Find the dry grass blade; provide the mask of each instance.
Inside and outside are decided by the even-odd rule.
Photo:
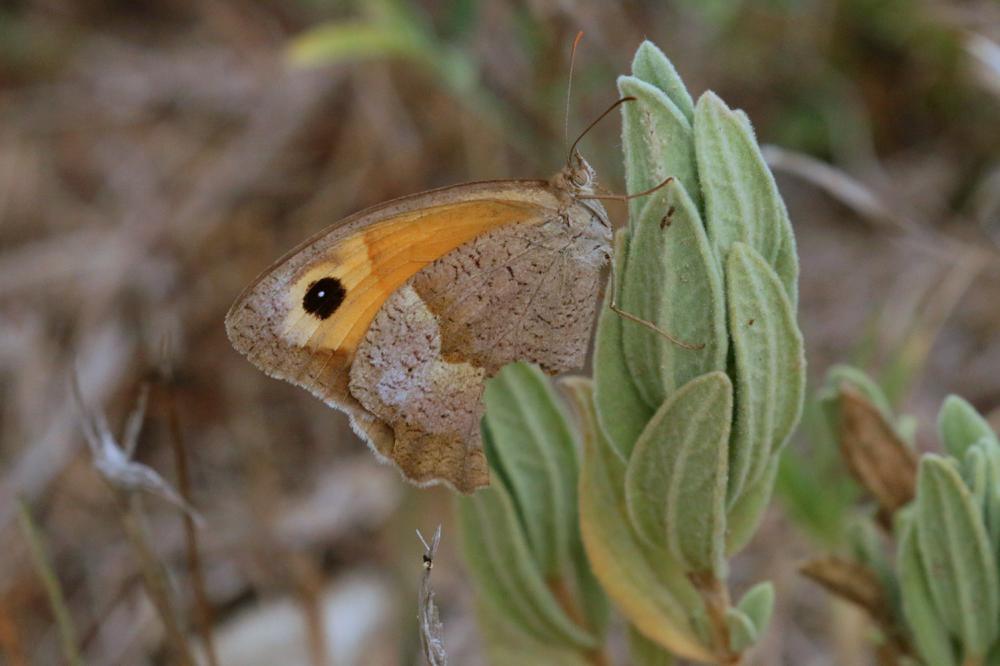
[[[135,407],[128,418],[121,446],[115,439],[102,412],[90,409],[84,401],[75,373],[71,379],[72,391],[80,417],[82,430],[91,452],[94,466],[104,479],[115,489],[126,493],[145,491],[158,496],[179,508],[199,525],[204,521],[197,512],[159,473],[147,466],[130,460],[136,448],[147,404],[148,387],[143,386]]]
[[[868,187],[842,170],[806,154],[789,150],[772,145],[764,145],[761,150],[770,168],[791,173],[820,188],[874,224],[883,225],[897,229],[913,229],[913,223],[896,212]]]
[[[430,584],[430,579],[433,563],[441,538],[441,526],[438,525],[431,542],[427,542],[418,529],[417,535],[424,547],[423,562],[424,569],[419,594],[419,609],[420,635],[423,652],[429,666],[447,666],[447,656],[443,641],[443,625],[440,620],[438,610],[434,602],[434,593]]]
[[[839,407],[840,417],[840,434],[839,441],[841,452],[852,474],[874,497],[882,511],[890,515],[913,499],[915,490],[917,467],[916,457],[885,420],[879,411],[859,393],[843,386],[840,391]]]
[[[851,209],[874,226],[904,233],[919,241],[922,247],[928,250],[945,254],[967,254],[970,259],[977,261],[988,260],[995,256],[994,252],[956,237],[935,231],[928,220],[912,218],[896,209],[900,207],[845,171],[807,154],[771,145],[764,145],[761,150],[768,165],[773,169],[791,174],[823,190],[829,195]]]
[[[193,666],[195,663],[189,649],[182,624],[178,618],[166,566],[158,559],[147,535],[139,502],[139,490],[157,495],[178,507],[194,520],[201,521],[197,513],[155,470],[130,460],[136,446],[147,404],[147,388],[143,387],[136,405],[128,418],[121,446],[115,439],[102,412],[88,408],[84,400],[75,373],[71,379],[71,388],[81,419],[81,427],[93,457],[93,464],[114,493],[115,503],[124,532],[138,560],[144,585],[166,630],[169,640],[169,647],[181,664]]]
[[[144,586],[164,626],[168,639],[168,649],[174,653],[178,662],[184,666],[195,666],[196,663],[190,651],[182,624],[178,616],[166,564],[158,559],[146,533],[138,495],[116,490],[116,505],[119,510],[119,516],[127,538],[138,560]]]
[[[76,631],[69,611],[67,607],[60,583],[46,553],[42,538],[25,503],[19,499],[18,504],[18,512],[21,528],[30,548],[31,555],[37,572],[45,588],[57,625],[62,651],[67,663],[73,666],[84,666],[79,652]]]

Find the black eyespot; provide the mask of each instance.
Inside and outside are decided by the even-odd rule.
[[[342,303],[347,292],[338,278],[330,277],[325,277],[311,284],[308,289],[303,299],[303,308],[309,313],[320,319],[325,319],[332,315]]]

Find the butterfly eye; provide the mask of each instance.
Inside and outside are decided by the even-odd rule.
[[[326,277],[312,283],[307,290],[302,303],[304,310],[320,319],[326,319],[334,313],[343,301],[347,292],[339,279],[332,277]]]

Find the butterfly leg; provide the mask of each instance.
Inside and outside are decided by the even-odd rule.
[[[684,349],[695,351],[703,349],[706,345],[703,343],[691,343],[680,340],[652,322],[641,318],[622,309],[617,302],[617,276],[616,263],[612,258],[611,265],[611,283],[609,288],[611,289],[611,301],[609,305],[610,309],[616,314],[624,319],[639,324],[664,338],[673,344]]]

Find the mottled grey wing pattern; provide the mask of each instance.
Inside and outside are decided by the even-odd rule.
[[[609,238],[601,228],[580,229],[582,220],[553,215],[539,226],[514,225],[495,230],[455,250],[413,276],[405,288],[394,293],[376,317],[351,367],[350,391],[367,410],[394,429],[395,439],[390,456],[409,478],[419,483],[443,479],[465,493],[489,482],[478,425],[483,413],[482,395],[486,379],[508,363],[519,360],[536,363],[552,374],[574,369],[583,365],[596,306],[601,269],[608,256]],[[591,216],[589,210],[581,206],[570,214]]]

